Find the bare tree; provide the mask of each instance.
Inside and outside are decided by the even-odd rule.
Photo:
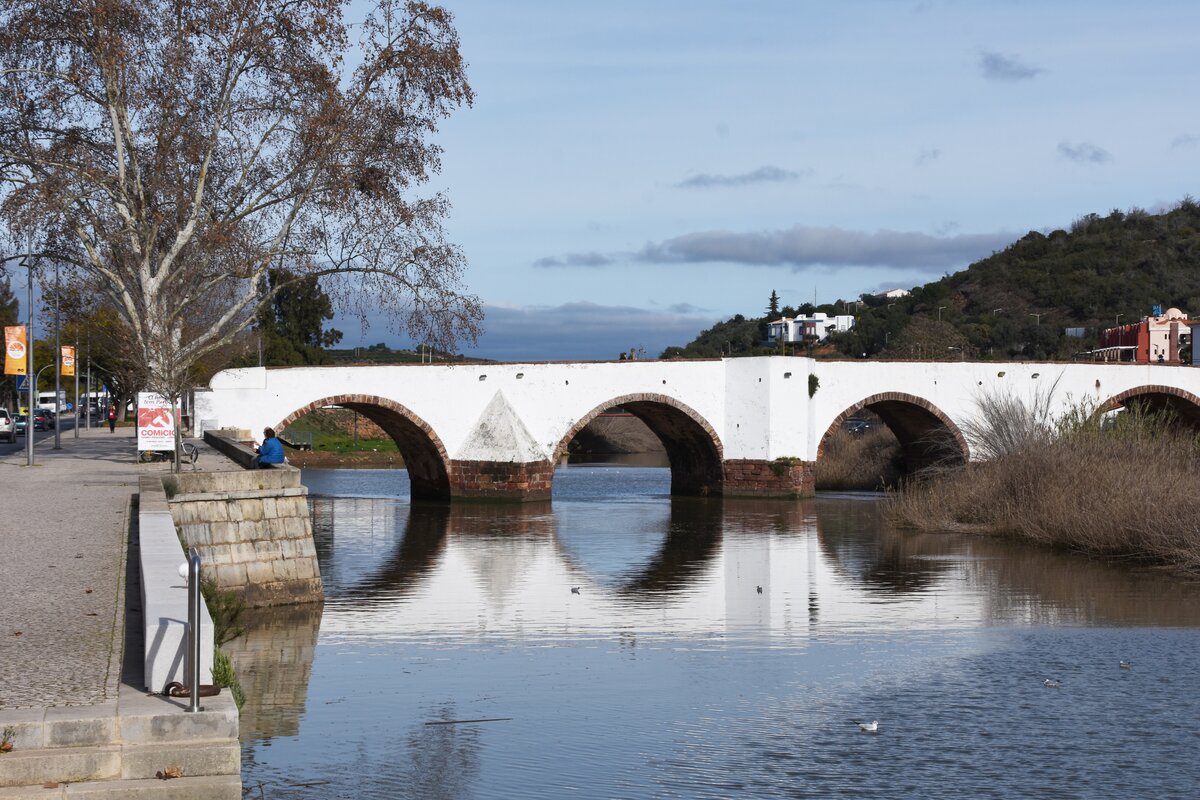
[[[344,0],[12,0],[0,7],[0,212],[13,252],[24,230],[37,230],[40,254],[97,282],[119,314],[146,372],[146,387],[176,399],[192,379],[192,367],[230,343],[253,319],[267,268],[284,264],[299,279],[317,275],[341,311],[363,315],[380,308],[415,339],[446,345],[478,335],[479,301],[462,288],[463,256],[444,237],[441,222],[449,206],[441,193],[416,191],[440,168],[440,148],[430,141],[441,118],[473,99],[450,14],[426,3],[382,0],[359,26],[343,18]]]

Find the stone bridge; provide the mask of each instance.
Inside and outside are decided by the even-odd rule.
[[[382,427],[396,442],[407,464],[414,499],[477,498],[544,499],[550,496],[554,470],[575,434],[606,409],[619,405],[642,420],[662,441],[670,459],[673,494],[799,497],[812,494],[814,469],[827,439],[843,421],[865,408],[876,413],[899,438],[908,470],[939,460],[964,461],[972,457],[963,429],[979,415],[978,400],[984,395],[1008,394],[1027,400],[1046,398],[1055,414],[1080,405],[1111,410],[1136,399],[1156,408],[1170,408],[1186,423],[1200,424],[1200,369],[1180,366],[1085,363],[920,362],[836,361],[776,356],[713,360],[426,365],[234,369],[220,372],[195,396],[194,417],[201,428],[283,429],[312,410],[333,405],[355,410]]]

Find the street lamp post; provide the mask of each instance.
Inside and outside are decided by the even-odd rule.
[[[1002,308],[996,308],[998,309],[993,309],[992,314],[993,312],[993,316],[996,316],[998,312],[1005,310]]]
[[[943,306],[942,307],[938,307],[938,321],[940,322],[942,319],[942,310],[947,307]]]
[[[1035,325],[1040,327],[1040,316],[1045,312],[1039,313],[1034,313],[1030,312],[1029,315],[1031,316],[1035,316],[1036,320]]]
[[[52,363],[61,364],[62,351],[61,344],[60,293],[59,267],[56,260],[55,267],[55,355]],[[55,423],[54,450],[61,450],[60,426],[61,418],[61,369],[56,367],[55,414]]]
[[[34,374],[33,282],[33,273],[36,261],[33,251],[33,236],[31,232],[27,237],[28,253],[21,263],[28,269],[27,294],[27,316],[28,324],[27,331],[28,359],[26,375],[32,378]],[[37,380],[31,379],[28,385],[28,394],[26,422],[26,440],[27,466],[34,466],[34,437],[32,427],[32,414],[34,407],[34,385]]]

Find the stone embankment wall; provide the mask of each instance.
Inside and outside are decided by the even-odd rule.
[[[237,591],[248,606],[269,606],[316,601],[324,598],[307,501],[307,489],[300,484],[300,471],[286,466],[278,469],[211,473],[183,473],[167,477],[169,508],[186,544],[200,552],[205,577],[214,579],[219,589]]]

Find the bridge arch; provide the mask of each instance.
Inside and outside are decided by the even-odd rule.
[[[593,420],[608,409],[618,405],[642,421],[661,441],[668,455],[671,472],[671,494],[676,495],[707,495],[720,493],[723,479],[723,446],[718,435],[706,419],[693,409],[670,396],[653,393],[642,393],[615,397],[594,408],[578,420],[561,439],[555,450],[553,462],[557,463],[566,453],[570,441]]]
[[[1178,420],[1196,429],[1200,429],[1200,397],[1185,390],[1173,386],[1161,385],[1143,385],[1120,392],[1101,403],[1097,410],[1098,415],[1121,408],[1135,402],[1142,402],[1146,410],[1153,412],[1172,412]]]
[[[372,395],[346,394],[329,396],[309,403],[287,415],[275,427],[279,432],[301,417],[326,406],[334,405],[355,411],[383,429],[396,444],[404,460],[409,475],[412,499],[450,499],[450,484],[448,467],[450,460],[443,444],[430,425],[406,407],[389,399]]]
[[[903,470],[907,475],[937,464],[950,464],[965,463],[969,458],[969,446],[958,426],[940,409],[924,398],[901,392],[886,392],[869,396],[848,407],[832,421],[818,444],[817,457],[819,461],[831,436],[838,431],[843,422],[865,409],[875,413],[893,433],[901,446]]]

